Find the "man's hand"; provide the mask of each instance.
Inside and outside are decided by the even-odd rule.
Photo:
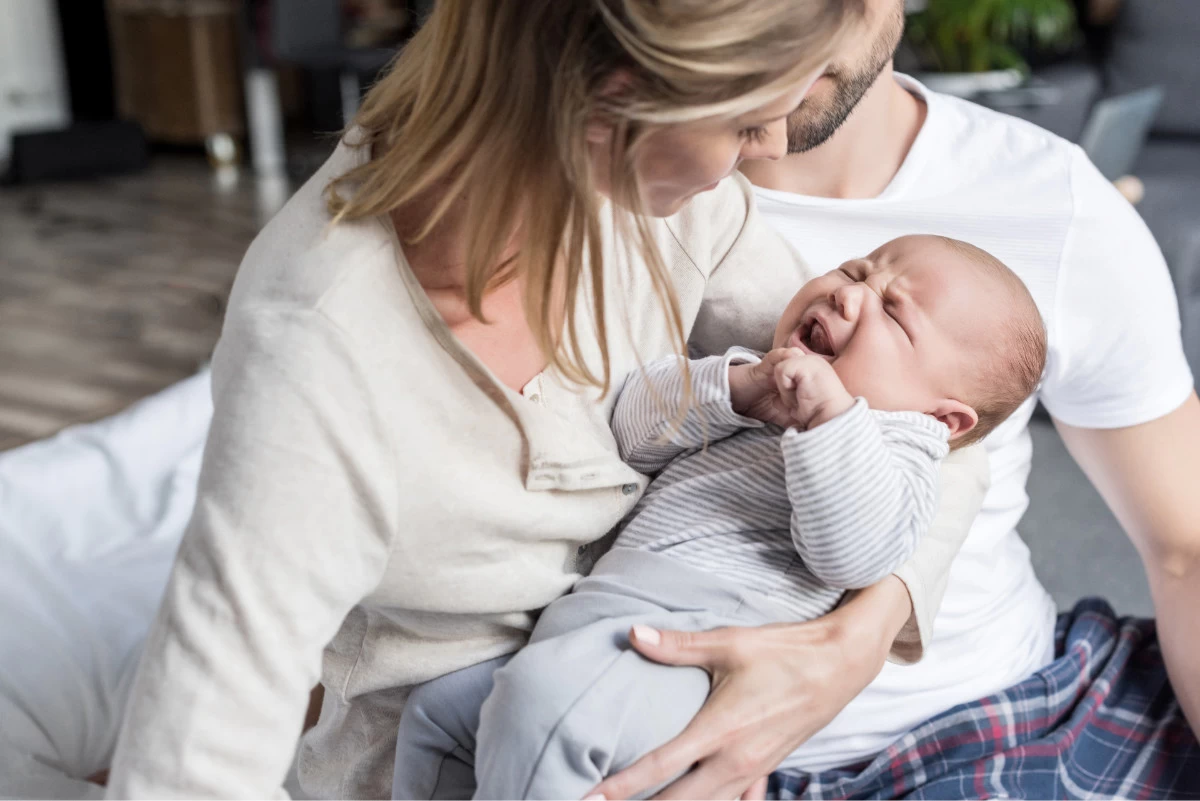
[[[823,424],[849,410],[854,405],[854,399],[846,389],[830,363],[824,358],[795,349],[788,349],[786,356],[775,365],[775,379],[782,402],[789,410],[793,423],[804,431]]]

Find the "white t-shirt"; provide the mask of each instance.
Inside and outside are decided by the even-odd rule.
[[[928,116],[905,161],[889,186],[877,198],[839,200],[757,189],[761,215],[821,273],[905,233],[935,233],[971,242],[1000,258],[1027,283],[1048,327],[1048,366],[1038,397],[1057,419],[1077,427],[1108,428],[1134,425],[1158,418],[1178,408],[1194,388],[1182,349],[1176,298],[1163,257],[1137,213],[1095,169],[1080,148],[1033,125],[961,100],[933,93],[903,75],[896,80],[928,103]],[[820,770],[861,760],[880,751],[904,733],[939,712],[1009,687],[1046,664],[1052,656],[1055,606],[1033,572],[1028,551],[1015,529],[1029,502],[1025,490],[1033,452],[1027,425],[1035,404],[1032,398],[986,439],[993,485],[953,569],[932,639],[922,662],[913,666],[887,665],[876,681],[800,751],[809,770]]]

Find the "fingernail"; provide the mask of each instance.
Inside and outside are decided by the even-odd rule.
[[[593,794],[585,797],[584,801],[607,801],[606,797],[601,794]]]
[[[659,632],[651,627],[640,624],[633,626],[633,634],[639,640],[647,644],[656,645],[661,642],[661,636]]]

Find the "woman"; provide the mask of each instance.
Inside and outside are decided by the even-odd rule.
[[[704,0],[444,0],[379,85],[331,159],[254,242],[242,264],[213,366],[215,411],[196,508],[143,658],[112,771],[110,795],[263,797],[277,791],[290,762],[310,689],[319,679],[326,690],[319,722],[301,747],[301,782],[307,792],[324,797],[386,797],[399,712],[411,685],[519,648],[537,610],[570,588],[588,549],[634,505],[647,480],[619,461],[607,423],[615,386],[639,363],[683,348],[710,273],[735,259],[795,259],[757,224],[744,180],[727,180],[741,159],[782,156],[785,121],[857,14],[848,0]],[[822,628],[768,631],[754,664],[735,665],[709,707],[742,713],[770,690],[779,708],[806,707],[753,761],[729,749],[715,749],[693,792],[739,795],[838,708],[823,698],[815,709],[796,654],[837,678],[817,686],[843,703],[871,677],[909,614],[908,597],[895,579]],[[728,721],[711,725],[714,737],[737,733]],[[730,665],[746,639],[720,654]],[[764,664],[778,678],[761,682]]]

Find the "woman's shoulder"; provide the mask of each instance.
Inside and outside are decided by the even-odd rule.
[[[320,304],[330,291],[353,277],[353,273],[371,269],[394,255],[386,228],[375,219],[333,225],[326,204],[326,190],[331,179],[353,167],[353,156],[342,143],[317,173],[306,182],[260,232],[248,249],[239,268],[230,300],[231,309],[261,305],[311,308]]]

